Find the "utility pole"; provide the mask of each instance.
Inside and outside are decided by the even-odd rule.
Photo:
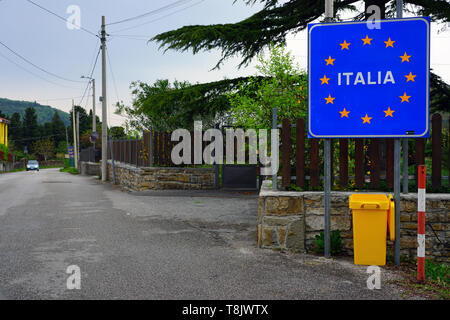
[[[105,16],[102,16],[101,35],[102,60],[102,166],[101,170],[102,176],[102,181],[107,181],[107,146],[108,142],[107,121],[107,98],[106,75],[106,41],[105,20]]]
[[[92,89],[93,93],[92,100],[93,98],[92,115],[92,132],[95,133],[96,133],[96,103],[95,96],[96,98],[95,91],[95,79],[90,77],[82,76],[80,77],[84,79],[89,79],[92,84]],[[95,161],[95,157],[96,141],[94,140],[93,139],[94,158],[94,163]]]
[[[72,98],[72,110],[73,134],[73,138],[74,156],[75,168],[79,169],[78,168],[78,163],[77,144],[76,126],[75,113],[75,108],[74,101]]]
[[[66,144],[67,150],[69,145],[68,140],[68,131],[66,126],[65,126],[66,140]]]
[[[93,99],[92,116],[93,117],[92,122],[92,131],[95,132],[96,132],[96,108],[95,91],[95,79],[92,78],[91,80],[92,80]],[[95,148],[95,141],[94,143],[94,150]]]
[[[76,142],[77,140],[77,158],[79,162],[80,156],[80,143],[79,126],[79,113],[78,110],[76,114],[77,116],[76,122],[77,121],[76,125],[77,137]]]
[[[92,83],[93,97],[92,116],[92,132],[95,133],[96,133],[96,102],[95,97],[96,99],[95,92],[95,80],[96,79],[92,78]],[[94,157],[94,161],[92,162],[96,162],[96,142],[94,139],[93,143]]]

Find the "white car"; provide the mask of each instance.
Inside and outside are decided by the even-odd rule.
[[[39,171],[39,165],[38,161],[34,160],[29,160],[27,164],[26,169],[27,171],[34,170]]]

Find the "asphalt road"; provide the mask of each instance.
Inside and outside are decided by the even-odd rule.
[[[129,193],[90,177],[73,176],[53,168],[37,172],[21,172],[0,175],[0,299],[399,299],[399,291],[386,281],[390,276],[387,271],[382,270],[380,290],[368,290],[366,283],[368,277],[365,267],[352,265],[351,260],[327,260],[311,255],[292,255],[256,248],[257,195],[210,192],[176,192],[172,191]],[[67,284],[70,274],[66,273],[68,266],[79,266],[81,289],[68,289]]]

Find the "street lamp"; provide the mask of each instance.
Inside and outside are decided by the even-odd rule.
[[[93,97],[92,116],[92,131],[93,133],[91,137],[92,137],[92,139],[94,150],[94,163],[95,161],[95,145],[96,139],[98,136],[96,132],[96,109],[95,90],[95,79],[91,77],[83,76],[80,77],[83,79],[87,79],[91,82],[92,82],[93,93]]]

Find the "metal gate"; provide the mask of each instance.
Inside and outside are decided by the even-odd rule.
[[[249,190],[255,190],[259,189],[258,178],[259,173],[259,169],[258,165],[254,164],[225,164],[225,163],[221,165],[222,177],[222,189]],[[225,129],[228,128],[239,129],[229,126],[223,126],[222,128],[223,136],[225,136]],[[223,142],[224,142],[223,150],[226,150],[226,142],[224,138]]]
[[[222,188],[227,189],[234,189],[257,190],[258,188],[258,169],[257,165],[251,165],[229,164],[222,164]]]

